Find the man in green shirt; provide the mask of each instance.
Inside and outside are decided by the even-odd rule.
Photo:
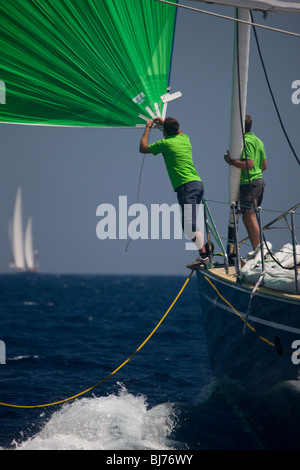
[[[244,223],[248,233],[251,242],[254,250],[260,243],[260,234],[257,220],[255,210],[262,202],[265,185],[262,174],[267,168],[267,163],[264,145],[262,141],[251,132],[252,120],[250,115],[246,113],[245,124],[245,135],[244,133],[245,148],[242,153],[240,160],[232,160],[229,151],[223,156],[227,163],[241,169],[240,192],[240,207]]]
[[[193,163],[192,152],[192,147],[188,136],[180,131],[178,122],[176,119],[169,117],[164,120],[160,117],[147,121],[145,130],[140,142],[139,150],[143,153],[151,153],[155,155],[162,153],[170,180],[174,190],[177,194],[177,198],[182,210],[182,226],[186,236],[192,240],[196,245],[199,251],[199,257],[193,262],[187,265],[190,269],[195,269],[201,265],[207,263],[209,260],[207,256],[202,233],[198,228],[196,223],[197,213],[197,205],[201,204],[204,191],[204,185],[195,168]],[[154,124],[158,125],[163,127],[164,138],[152,144],[148,144],[149,135],[150,131]]]

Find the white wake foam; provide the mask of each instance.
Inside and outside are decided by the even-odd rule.
[[[141,395],[135,396],[122,387],[117,395],[112,394],[106,397],[94,398],[82,398],[70,403],[66,403],[60,410],[55,412],[35,436],[21,443],[15,443],[15,450],[132,450],[149,449],[164,450],[173,448],[168,443],[168,439],[177,423],[177,419],[172,404],[168,403],[158,405],[151,408],[147,405],[146,397]]]

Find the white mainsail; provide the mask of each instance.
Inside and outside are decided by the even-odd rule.
[[[22,198],[22,188],[18,187],[12,220],[9,225],[9,235],[11,247],[12,260],[11,267],[18,271],[29,271],[36,270],[33,246],[32,223],[32,217],[29,218],[27,223],[24,240],[23,233]]]
[[[21,187],[18,187],[17,194],[15,204],[12,224],[11,229],[11,244],[13,260],[13,265],[15,269],[20,270],[25,270],[25,262],[23,244],[23,235],[22,212],[22,192]]]
[[[34,257],[33,243],[32,226],[32,218],[31,216],[28,220],[25,233],[24,247],[25,253],[25,258],[26,264],[28,269],[32,270],[35,268]]]

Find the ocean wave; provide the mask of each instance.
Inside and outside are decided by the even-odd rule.
[[[172,448],[168,439],[175,427],[177,422],[176,414],[171,403],[165,403],[149,408],[146,397],[142,395],[134,396],[122,386],[118,394],[110,394],[106,397],[81,398],[71,403],[64,404],[60,410],[54,412],[36,435],[20,443],[14,443],[16,450],[153,450],[167,450]]]
[[[32,356],[28,355],[19,355],[21,356],[12,357],[7,359],[7,361],[17,361],[27,359],[37,359],[40,357],[37,355]]]

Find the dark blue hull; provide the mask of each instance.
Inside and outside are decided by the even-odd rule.
[[[196,271],[200,296],[200,302],[207,338],[208,349],[213,373],[217,376],[225,376],[237,382],[249,391],[258,392],[265,392],[280,382],[290,380],[298,380],[300,371],[300,358],[297,354],[300,350],[300,297],[276,293],[266,289],[260,289],[252,299],[250,311],[248,311],[248,326],[244,327],[251,294],[251,288],[244,287],[218,273],[218,269]]]

